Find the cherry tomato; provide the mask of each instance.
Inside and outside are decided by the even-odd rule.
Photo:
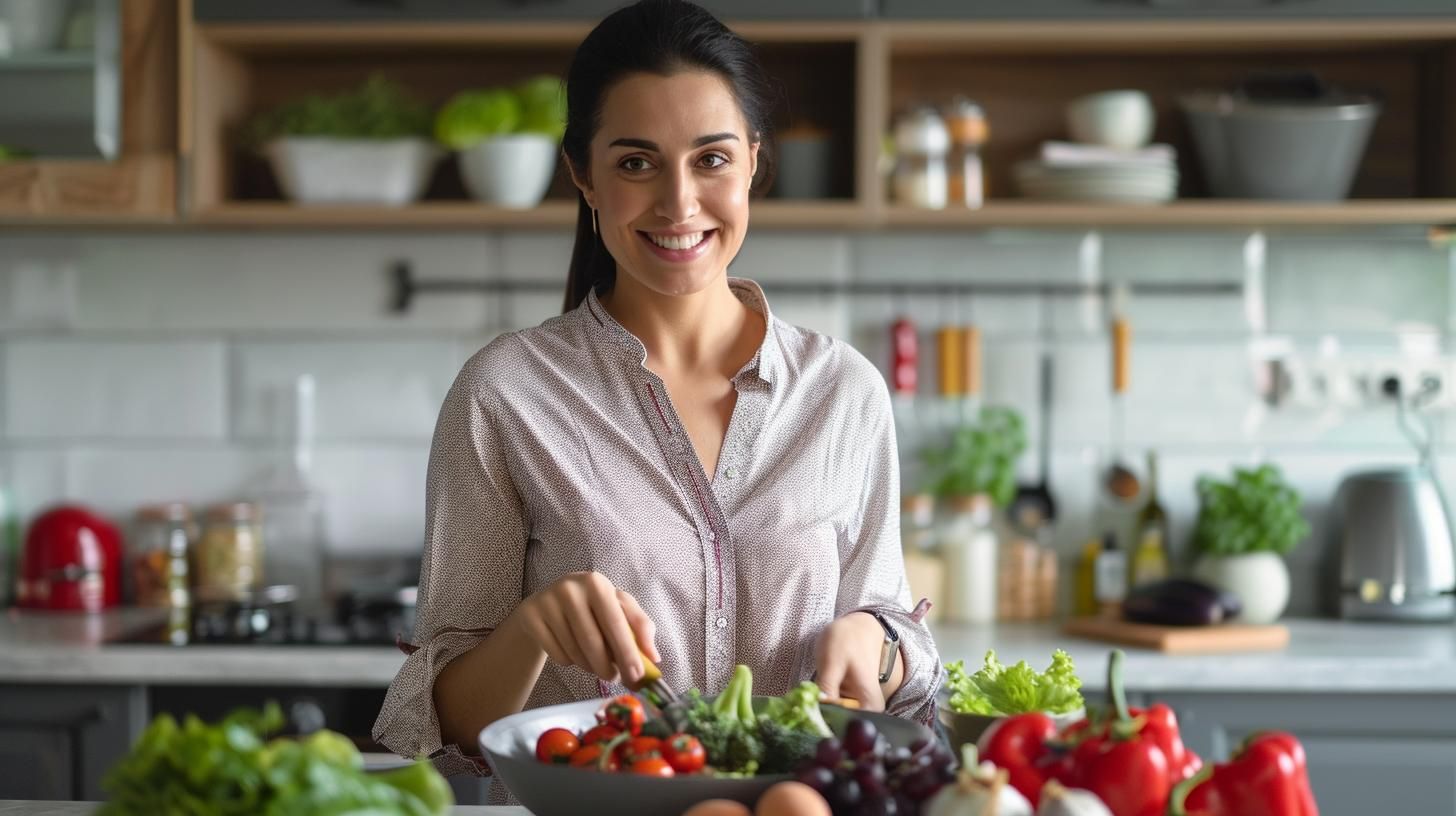
[[[677,774],[689,774],[701,771],[706,763],[706,755],[705,750],[699,740],[690,734],[676,733],[667,738],[662,744],[662,755]]]
[[[618,747],[617,753],[623,765],[629,766],[641,759],[663,756],[661,740],[655,737],[649,737],[638,736],[630,739]]]
[[[581,743],[577,736],[569,730],[562,728],[551,728],[541,734],[536,745],[536,756],[539,761],[547,763],[560,764],[568,763],[573,753],[581,747]]]
[[[603,724],[595,726],[584,733],[579,741],[582,746],[608,742],[620,733],[619,729],[612,726]]]
[[[614,754],[609,752],[604,755],[605,745],[601,743],[595,743],[582,746],[570,756],[570,766],[612,772],[620,770],[621,766],[620,762]]]
[[[662,757],[651,757],[638,760],[631,765],[629,769],[632,774],[660,777],[671,777],[675,775],[673,768]]]
[[[627,732],[635,737],[639,734],[645,719],[645,711],[641,700],[631,695],[620,695],[608,701],[597,715],[599,722],[616,727],[620,731]]]

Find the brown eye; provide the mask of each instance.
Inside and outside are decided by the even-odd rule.
[[[619,167],[630,172],[640,172],[649,169],[650,165],[644,157],[638,156],[630,156],[619,162]]]
[[[707,163],[706,166],[710,169],[715,169],[723,166],[729,163],[728,158],[719,153],[711,153],[704,156],[701,161]]]

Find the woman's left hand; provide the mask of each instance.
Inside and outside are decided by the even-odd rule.
[[[885,707],[885,694],[879,682],[881,648],[885,638],[884,629],[874,617],[865,612],[854,612],[834,620],[820,635],[816,650],[817,675],[814,682],[831,698],[849,698],[858,701],[864,710],[883,711]]]

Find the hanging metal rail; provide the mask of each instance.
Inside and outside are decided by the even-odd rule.
[[[888,295],[892,296],[935,295],[1026,295],[1048,297],[1075,297],[1108,295],[1115,285],[1108,282],[1079,283],[1073,282],[985,281],[856,281],[786,282],[764,282],[764,289],[770,294],[809,295]],[[392,285],[391,310],[398,314],[408,313],[415,297],[424,294],[472,292],[487,294],[532,293],[564,293],[564,279],[556,281],[496,279],[417,279],[408,261],[398,261],[389,270]],[[1243,284],[1235,281],[1190,281],[1128,282],[1129,294],[1159,296],[1235,296],[1243,293]]]

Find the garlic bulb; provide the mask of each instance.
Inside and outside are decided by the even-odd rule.
[[[1035,816],[1114,816],[1110,810],[1097,795],[1087,790],[1066,788],[1054,779],[1046,783],[1041,792],[1039,805]]]
[[[1009,773],[987,761],[977,765],[966,761],[958,773],[956,781],[936,794],[923,811],[923,816],[1033,816],[1033,810],[1027,799],[1008,783]]]

